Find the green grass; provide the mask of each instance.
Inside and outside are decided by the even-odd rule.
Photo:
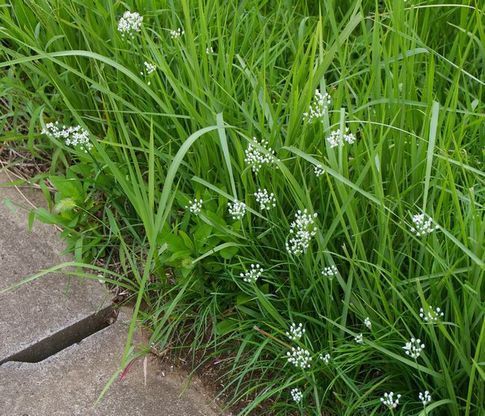
[[[485,324],[483,318],[484,224],[485,14],[478,0],[443,4],[437,1],[375,1],[203,0],[114,2],[107,0],[10,0],[0,6],[1,72],[3,143],[25,149],[35,156],[48,155],[52,168],[35,178],[49,196],[48,184],[56,188],[51,210],[37,210],[37,219],[61,225],[77,262],[90,264],[106,259],[106,279],[131,291],[137,317],[154,331],[150,341],[161,349],[165,347],[224,360],[222,375],[230,403],[244,403],[239,414],[312,415],[484,415]],[[293,256],[284,248],[297,209],[317,214],[316,233],[304,255]],[[89,130],[94,148],[86,153],[40,133],[46,123],[57,120],[64,125],[80,125]],[[254,173],[245,161],[245,151],[254,138],[267,141],[279,160]],[[324,117],[313,124],[303,121],[316,89],[330,93],[332,103]],[[126,10],[137,11],[144,17],[142,30],[130,41],[117,32],[118,20]],[[286,351],[297,345],[309,350],[313,358],[310,369],[299,370],[287,362]],[[412,215],[422,212],[432,217],[439,228],[425,237],[411,233]],[[331,131],[346,126],[358,138],[354,144],[331,148],[325,139]],[[276,194],[276,208],[262,212],[253,195],[260,187]],[[406,356],[402,347],[414,335],[426,345],[417,360]],[[424,323],[418,311],[429,306],[440,307],[445,315],[437,324]],[[261,264],[265,271],[256,284],[245,283],[240,276],[253,263]],[[249,207],[241,221],[230,218],[226,204],[237,199]],[[380,403],[380,397],[389,390],[402,395],[399,406],[391,412]],[[304,324],[306,332],[299,341],[290,341],[285,334],[292,322]],[[136,322],[133,318],[120,370],[133,358],[131,339]],[[195,197],[204,200],[200,215],[192,215],[185,205]],[[427,389],[434,400],[424,409],[417,395]],[[321,269],[334,264],[339,269],[337,276],[322,277]],[[157,65],[156,73],[142,75],[144,60]],[[290,390],[298,387],[304,395],[299,405],[291,399]],[[87,266],[79,275],[94,278],[100,271]],[[172,40],[169,31],[181,27],[186,33]],[[328,365],[318,358],[321,352],[332,355]],[[314,174],[315,165],[325,168],[322,177]],[[367,316],[373,324],[371,330],[363,324]],[[363,345],[353,341],[362,332]]]

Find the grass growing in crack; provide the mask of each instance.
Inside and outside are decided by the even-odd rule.
[[[7,2],[0,10],[2,105],[8,110],[1,122],[9,127],[1,141],[52,154],[51,171],[36,178],[56,187],[54,211],[38,211],[39,218],[61,225],[79,261],[90,262],[116,253],[117,272],[131,277],[137,316],[153,329],[151,343],[162,348],[170,343],[231,360],[225,367],[226,388],[233,402],[247,402],[240,415],[256,414],[262,402],[272,414],[405,415],[479,415],[484,404],[483,233],[484,42],[484,13],[473,0],[454,4],[389,1],[191,1],[97,2],[29,0]],[[41,135],[41,130],[54,121],[66,126],[63,134]],[[78,135],[86,128],[93,148],[80,147]],[[130,360],[133,319],[121,368]],[[22,130],[16,129],[18,114],[22,114]]]

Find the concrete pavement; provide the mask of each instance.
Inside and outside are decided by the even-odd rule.
[[[69,278],[61,273],[49,275],[0,295],[0,416],[85,416],[142,416],[210,416],[223,415],[195,377],[187,388],[188,377],[185,373],[163,368],[157,358],[151,355],[135,360],[121,381],[118,377],[100,403],[94,404],[108,381],[118,368],[124,345],[130,314],[124,310],[113,325],[114,316],[110,293],[97,281]],[[67,260],[61,254],[63,246],[54,227],[36,223],[32,232],[27,231],[27,212],[18,206],[29,207],[26,198],[36,205],[42,204],[42,195],[29,189],[22,189],[22,193],[11,187],[1,187],[10,179],[0,171],[0,291],[39,271]],[[139,343],[147,342],[139,330],[136,338]]]

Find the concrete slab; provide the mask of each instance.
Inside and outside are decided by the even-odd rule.
[[[143,359],[135,361],[122,381],[117,379],[101,402],[96,407],[94,404],[105,384],[116,370],[122,353],[129,320],[127,315],[121,313],[116,323],[47,359],[37,364],[8,362],[0,366],[0,415],[37,416],[193,416],[213,416],[222,414],[211,402],[200,386],[200,381],[195,379],[181,396],[187,376],[182,373],[161,369],[159,360],[153,356],[148,356],[146,368],[146,384]]]
[[[90,331],[104,322],[109,312],[111,295],[99,282],[66,277],[59,274],[50,274],[26,285],[0,295],[0,363],[13,359],[30,360],[42,359],[52,353],[52,347],[70,338],[82,339],[86,334],[82,331]],[[17,207],[16,204],[30,208],[25,199],[15,188],[0,187],[0,291],[39,271],[61,263],[67,259],[59,254],[64,249],[53,226],[36,223],[32,232],[27,231],[27,211]],[[28,191],[27,196],[37,205],[42,199],[42,195]],[[0,171],[0,184],[9,183],[8,177]]]

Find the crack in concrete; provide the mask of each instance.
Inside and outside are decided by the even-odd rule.
[[[19,362],[38,363],[55,354],[73,345],[111,325],[115,320],[115,316],[113,306],[109,305],[101,310],[74,323],[22,350],[10,356],[0,360],[0,366],[5,363],[12,361]]]

